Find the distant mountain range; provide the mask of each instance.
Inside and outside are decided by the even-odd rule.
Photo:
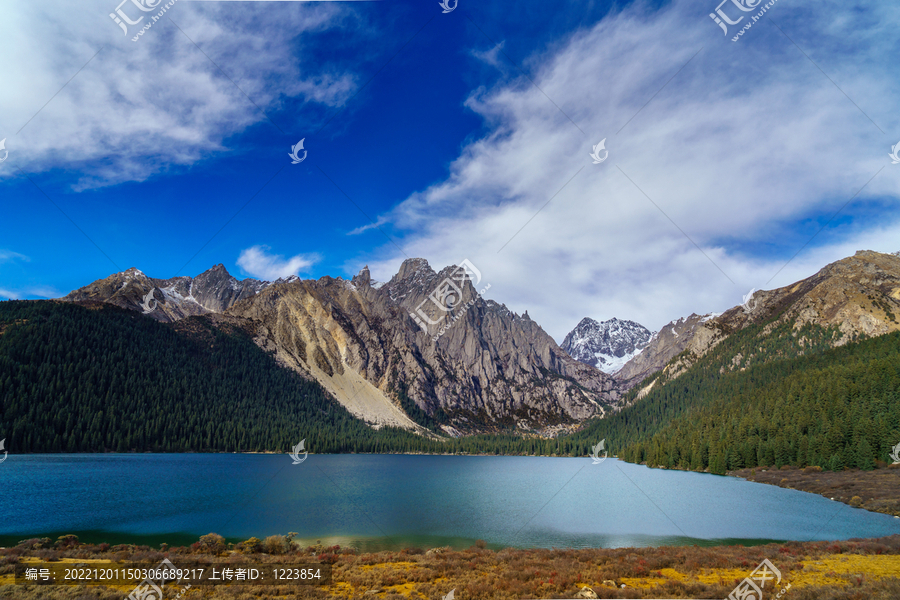
[[[798,328],[808,323],[836,327],[842,333],[833,341],[836,346],[861,336],[878,336],[898,329],[897,317],[900,313],[900,256],[860,250],[855,255],[830,264],[811,277],[776,290],[755,292],[745,305],[736,306],[724,312],[701,315],[693,314],[673,320],[639,345],[637,332],[647,329],[633,322],[614,319],[602,323],[586,318],[565,338],[562,347],[577,359],[612,374],[623,392],[637,385],[646,378],[662,370],[675,376],[732,333],[755,323],[776,319],[778,323],[791,322]],[[616,362],[627,356],[623,365]]]
[[[251,332],[254,342],[279,364],[321,384],[350,413],[374,427],[394,426],[425,434],[427,429],[453,435],[509,431],[553,435],[579,428],[586,420],[614,413],[646,396],[654,388],[677,378],[733,334],[753,325],[765,324],[762,335],[783,335],[785,323],[795,333],[807,325],[833,329],[836,333],[815,343],[837,347],[857,338],[877,336],[900,329],[900,256],[863,251],[827,266],[811,277],[776,290],[756,292],[748,302],[719,314],[682,316],[653,334],[635,322],[617,319],[601,322],[584,318],[559,347],[526,313],[519,315],[477,293],[480,275],[449,266],[436,273],[424,259],[407,259],[389,282],[373,282],[367,267],[349,281],[339,278],[304,280],[294,277],[273,282],[233,278],[221,264],[195,277],[152,279],[135,268],[115,274],[69,293],[63,300],[89,306],[99,302],[113,304],[165,323],[185,323],[203,317],[214,327],[229,327]],[[773,357],[743,350],[721,368],[746,370]]]
[[[695,334],[698,327],[702,326],[719,315],[713,314],[702,315],[692,314],[687,317],[681,317],[668,323],[652,336],[642,351],[638,352],[620,369],[616,372],[615,377],[624,389],[629,389],[647,377],[663,369],[670,360],[684,350],[689,344]]]
[[[681,317],[668,323],[657,332],[652,332],[636,322],[614,318],[600,323],[586,316],[564,339],[561,348],[577,360],[593,366],[613,376],[623,390],[628,390],[648,376],[664,368],[669,361],[688,347],[698,326],[716,318],[718,314],[697,315],[693,314],[687,317]]]
[[[239,280],[230,275],[221,263],[195,277],[181,276],[168,279],[149,278],[136,267],[117,273],[69,293],[63,300],[76,301],[88,301],[97,300],[125,308],[145,312],[149,317],[162,322],[173,322],[189,316],[224,312],[238,301],[252,297],[268,287],[298,280],[296,276],[271,282],[249,279]]]
[[[422,412],[452,435],[514,429],[529,431],[572,426],[608,410],[619,396],[617,383],[605,373],[572,359],[526,314],[518,315],[498,303],[480,297],[470,276],[451,266],[436,273],[424,259],[408,259],[389,282],[373,282],[367,267],[350,281],[326,276],[318,280],[287,279],[274,282],[235,279],[220,264],[194,278],[153,279],[132,268],[71,292],[63,300],[75,302],[108,302],[166,323],[211,313],[238,320],[255,330],[255,341],[281,364],[321,383],[350,413],[376,427],[388,425],[420,431],[423,425],[410,418],[410,412]]]

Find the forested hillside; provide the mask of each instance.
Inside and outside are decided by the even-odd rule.
[[[763,365],[750,372],[730,373],[701,387],[693,396],[698,407],[674,420],[650,438],[625,448],[623,456],[626,460],[668,467],[678,467],[722,473],[730,470],[761,465],[819,466],[830,470],[841,470],[846,466],[869,470],[876,466],[876,461],[889,462],[890,449],[900,442],[900,334],[894,333],[796,360]]]
[[[607,447],[625,460],[659,466],[706,470],[720,474],[732,469],[762,465],[816,465],[837,471],[845,466],[873,469],[878,461],[887,461],[891,447],[900,442],[900,333],[894,333],[829,349],[828,342],[837,332],[811,325],[794,331],[786,324],[770,330],[758,325],[734,334],[678,377],[667,381],[661,372],[647,396],[607,420],[594,422],[574,438],[608,439]]]
[[[0,303],[0,434],[10,452],[80,452],[287,451],[305,437],[310,452],[456,452],[520,454],[584,453],[557,440],[523,439],[513,435],[436,440],[393,428],[372,429],[348,413],[319,384],[279,365],[238,328],[222,326],[208,316],[188,318],[175,324],[165,324],[110,305],[85,306],[49,301],[12,301]]]

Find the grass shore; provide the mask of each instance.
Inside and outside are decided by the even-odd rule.
[[[859,508],[900,517],[900,465],[892,465],[869,471],[862,471],[858,469],[847,469],[835,472],[822,470],[818,467],[797,468],[788,466],[777,468],[760,467],[729,472],[728,475],[739,477],[752,481],[813,493]]]
[[[531,598],[724,598],[766,558],[783,574],[779,589],[791,585],[783,597],[793,600],[851,600],[900,598],[900,535],[877,539],[834,542],[795,542],[757,546],[625,548],[615,549],[487,549],[481,542],[465,550],[408,548],[398,552],[361,553],[352,548],[315,546],[301,547],[285,536],[273,536],[262,541],[254,538],[236,545],[225,544],[222,538],[211,533],[189,547],[159,547],[79,543],[75,536],[26,540],[14,547],[0,550],[0,599],[119,600],[131,593],[131,586],[50,586],[12,583],[15,565],[49,561],[84,563],[96,561],[141,562],[153,567],[166,557],[174,563],[200,560],[231,567],[242,563],[329,564],[334,577],[328,585],[283,587],[243,585],[198,586],[186,589],[171,583],[166,596],[189,600],[216,598],[240,600],[283,599],[440,599],[454,589],[456,600],[507,600]]]

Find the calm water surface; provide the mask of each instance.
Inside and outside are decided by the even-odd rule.
[[[175,454],[92,454],[84,455],[11,455],[0,467],[0,546],[28,537],[76,533],[85,541],[186,544],[211,531],[233,539],[299,532],[300,539],[355,546],[367,550],[413,546],[426,547],[444,545],[466,548],[479,538],[494,547],[606,547],[758,542],[773,540],[828,540],[900,534],[900,519],[858,509],[811,494],[714,475],[652,469],[611,459],[596,465],[588,458],[488,457],[379,455],[312,455],[296,466],[287,455]]]

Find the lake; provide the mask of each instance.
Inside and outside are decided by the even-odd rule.
[[[24,538],[76,533],[83,541],[185,545],[212,531],[234,540],[297,532],[299,540],[356,546],[362,550],[444,546],[463,548],[482,538],[491,547],[610,547],[700,544],[752,544],[778,540],[830,540],[900,534],[900,519],[858,509],[814,495],[722,476],[647,468],[610,458],[597,465],[589,458],[384,455],[312,455],[296,466],[287,455],[221,454],[57,454],[53,455],[11,455],[0,467],[0,545],[11,545]]]

